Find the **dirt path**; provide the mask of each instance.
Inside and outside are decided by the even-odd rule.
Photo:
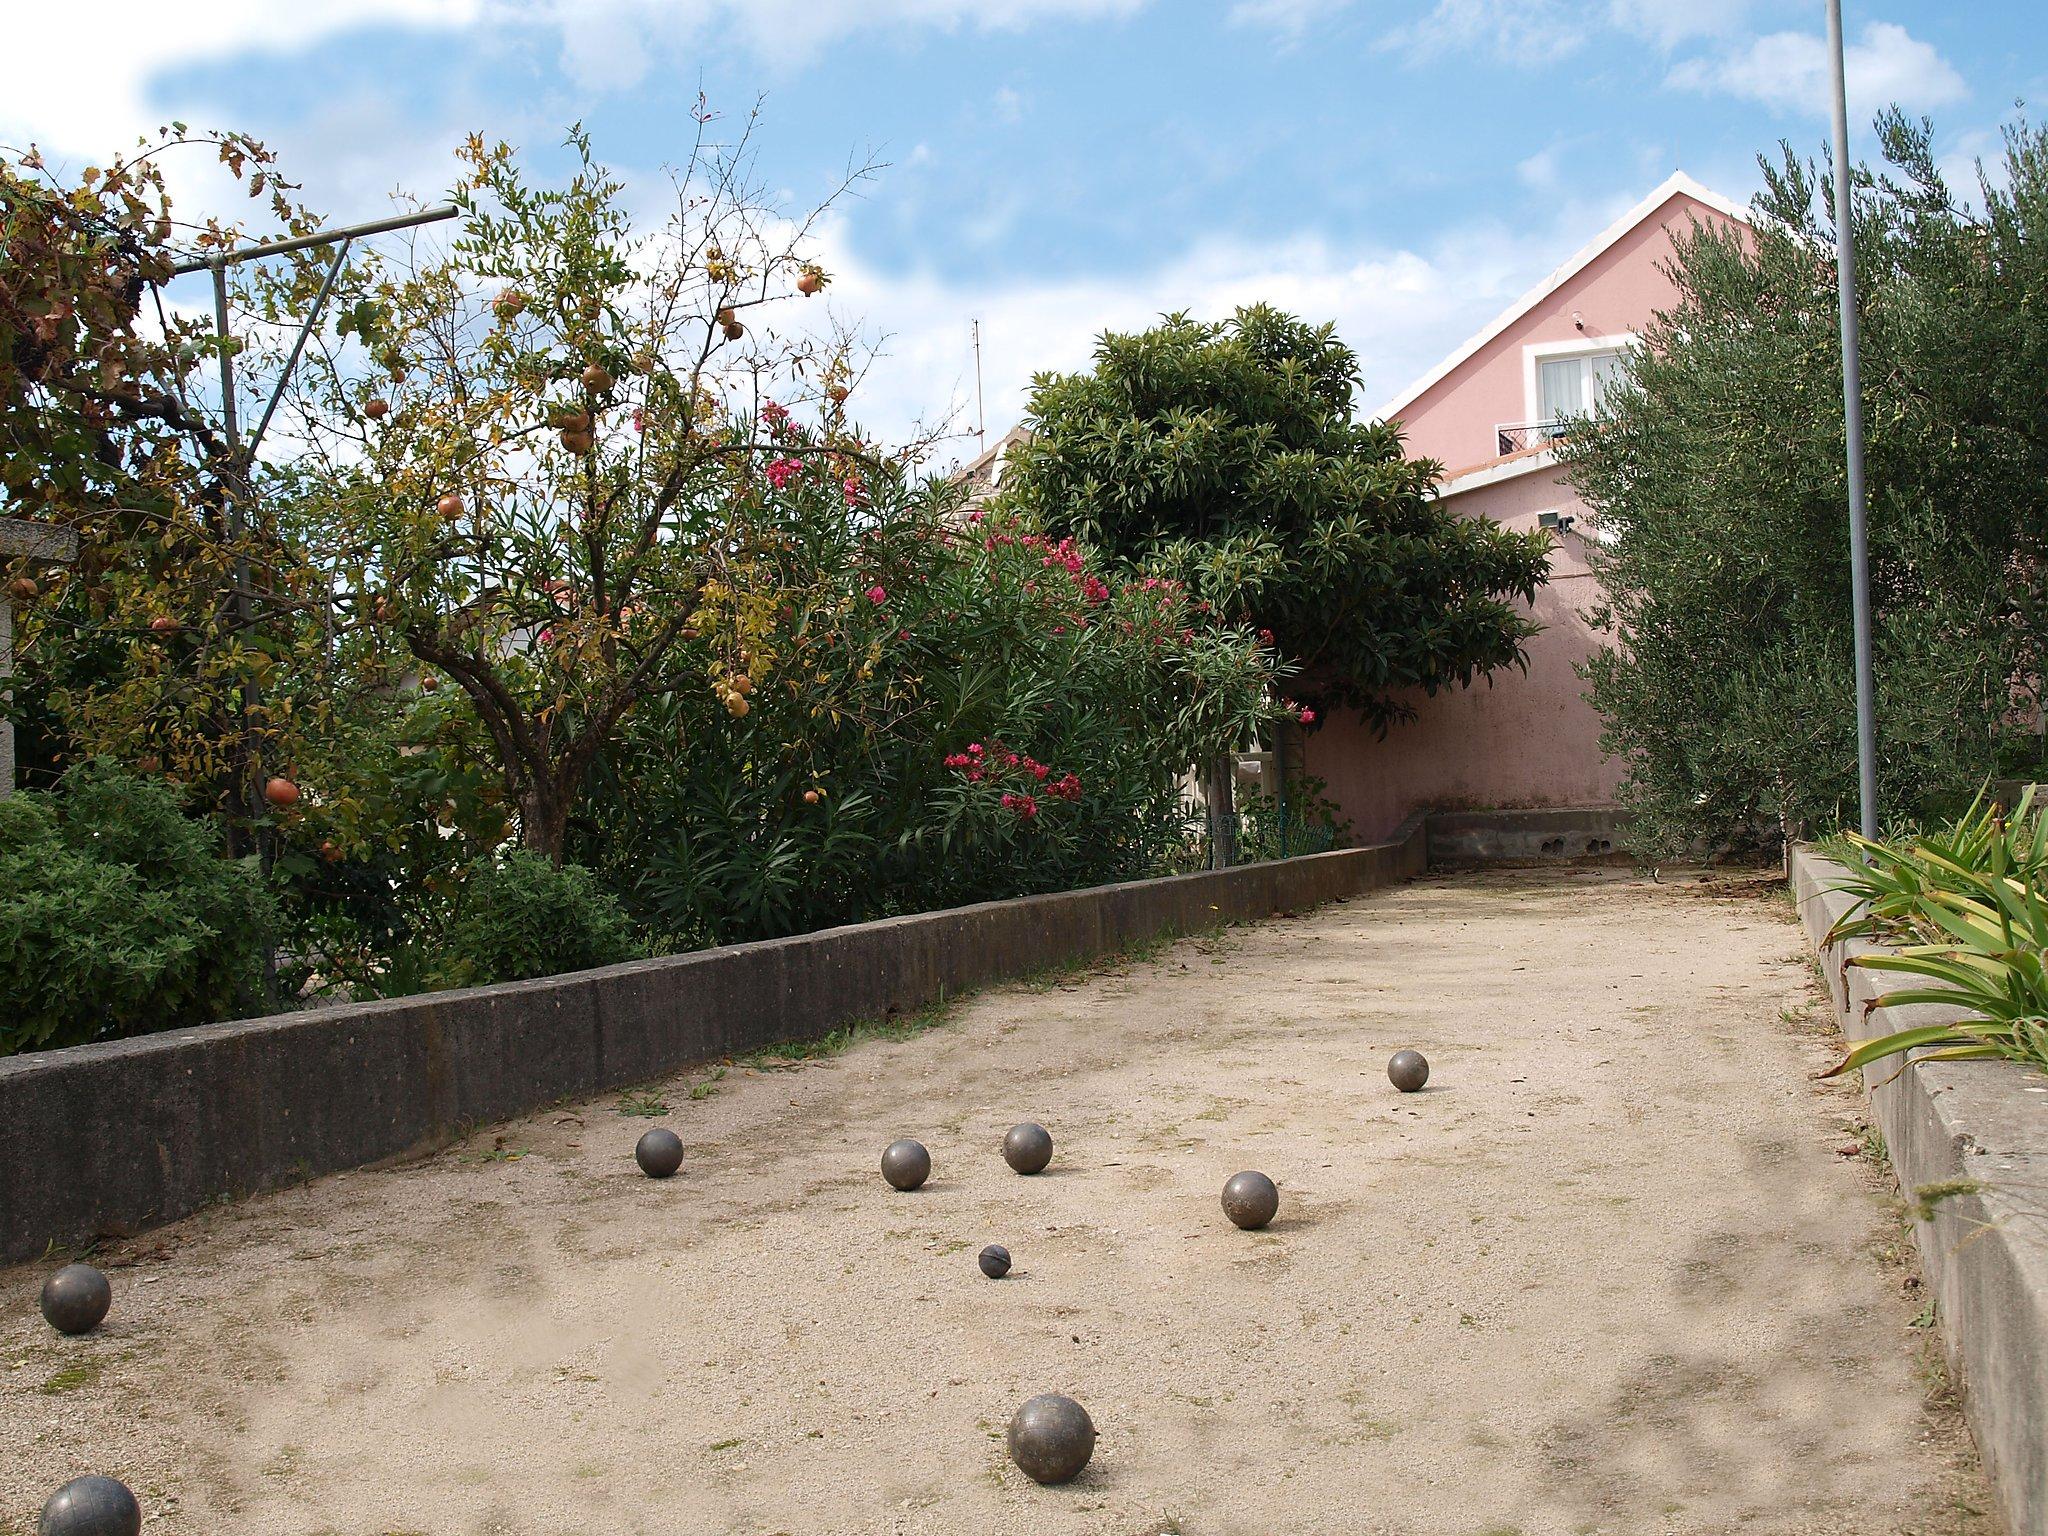
[[[145,1531],[209,1536],[929,1533],[1454,1536],[1723,1532],[1991,1536],[1987,1502],[1954,1413],[1925,1377],[1918,1301],[1880,1168],[1841,1153],[1858,1101],[1806,1079],[1828,1052],[1785,901],[1586,872],[1431,880],[1057,984],[979,995],[938,1030],[800,1066],[671,1081],[663,1122],[621,1116],[611,1099],[535,1116],[412,1167],[342,1176],[204,1216],[108,1255],[118,1299],[101,1335],[64,1341],[33,1314],[42,1267],[0,1271],[0,1532],[28,1532],[46,1491],[83,1469],[126,1476],[153,1515]],[[1079,1397],[1102,1432],[1094,1466],[1071,1487],[1041,1490],[1007,1466],[999,1436],[1015,1404],[1051,1389]],[[1283,1216],[1263,1234],[1229,1227],[1217,1191],[1244,1166],[1279,1181]],[[662,1184],[638,1176],[629,1147],[651,1122],[677,1127],[690,1149],[682,1176]],[[882,1145],[901,1134],[928,1142],[936,1171],[924,1191],[897,1195],[875,1172]],[[1003,1129],[1027,1117],[1053,1129],[1054,1168],[1020,1179],[996,1155]],[[1382,1066],[1404,1044],[1432,1058],[1429,1092],[1395,1095]],[[992,1284],[973,1262],[984,1242],[1008,1244],[1018,1272]]]

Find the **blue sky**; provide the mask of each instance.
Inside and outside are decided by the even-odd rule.
[[[120,1],[35,9],[0,63],[0,141],[41,144],[83,165],[167,117],[250,130],[279,149],[310,201],[339,221],[382,213],[393,186],[431,195],[450,176],[450,144],[472,129],[513,141],[546,165],[570,119],[590,126],[603,157],[653,196],[662,162],[687,142],[697,90],[732,114],[765,97],[761,174],[795,206],[822,194],[854,156],[887,165],[823,233],[834,308],[880,346],[860,415],[886,433],[973,409],[969,321],[983,321],[990,427],[1014,420],[1032,370],[1084,363],[1092,335],[1179,306],[1210,314],[1261,296],[1334,321],[1364,358],[1368,407],[1429,366],[1676,167],[1741,200],[1756,186],[1755,155],[1785,136],[1811,152],[1825,135],[1820,6],[1708,0],[439,0],[370,0],[301,9],[237,0],[195,8]],[[2031,6],[2000,0],[1966,6],[1848,1],[1853,115],[1861,120],[1892,99],[1935,118],[1939,149],[1957,165],[1991,150],[2016,101],[2048,97],[2048,48]],[[196,206],[223,193],[200,178],[185,190]]]

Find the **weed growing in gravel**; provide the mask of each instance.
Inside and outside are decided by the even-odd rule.
[[[622,1094],[616,1106],[617,1113],[623,1116],[655,1117],[669,1112],[669,1104],[656,1092],[650,1091],[633,1091]]]
[[[91,1386],[99,1380],[103,1371],[102,1363],[95,1359],[88,1359],[61,1369],[48,1378],[39,1389],[44,1395],[58,1395]]]
[[[1913,1191],[1912,1212],[1917,1219],[1924,1221],[1932,1220],[1938,1206],[1946,1199],[1978,1194],[1990,1187],[1981,1181],[1964,1178],[1917,1185]]]
[[[782,1042],[736,1059],[736,1064],[754,1070],[787,1070],[808,1061],[833,1058],[865,1040],[899,1041],[913,1038],[948,1021],[953,1011],[955,1001],[943,998],[906,1015],[853,1021],[812,1040]]]

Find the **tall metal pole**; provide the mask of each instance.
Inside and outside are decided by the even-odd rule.
[[[1874,687],[1858,323],[1852,225],[1852,196],[1841,0],[1827,0],[1828,41],[1833,93],[1834,191],[1850,533],[1861,833],[1875,839],[1878,829]]]
[[[977,440],[978,450],[985,450],[985,409],[983,397],[982,360],[981,342],[978,317],[972,321],[972,333],[976,378],[977,408]]]
[[[233,587],[238,631],[246,638],[254,633],[255,605],[246,538],[247,514],[244,497],[251,493],[252,459],[346,260],[350,243],[357,238],[453,219],[460,210],[446,204],[431,209],[195,257],[173,265],[172,276],[211,271],[214,292],[216,335],[220,350],[222,426],[228,449],[222,512],[225,532],[234,544]],[[226,267],[257,258],[336,244],[338,248],[312,307],[303,324],[269,402],[246,449],[240,437]],[[261,699],[260,684],[246,678],[242,685],[242,742],[251,837],[267,882],[274,863],[275,845],[268,831],[264,773],[250,720]],[[275,1012],[278,1004],[276,953],[268,933],[261,947],[263,1004],[266,1012]]]
[[[233,580],[237,630],[247,640],[254,632],[254,602],[247,551],[245,510],[242,504],[243,465],[236,395],[225,260],[217,258],[211,264],[215,303],[216,334],[219,345],[223,432],[228,446],[228,466],[223,482],[223,521],[234,551]],[[252,840],[267,884],[272,862],[270,842],[265,833],[264,790],[260,758],[249,721],[260,700],[259,684],[246,676],[241,683],[244,793]],[[266,1012],[275,1012],[277,1004],[275,951],[266,933],[261,946],[262,1001]]]

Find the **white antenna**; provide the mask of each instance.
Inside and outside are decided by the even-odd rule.
[[[971,322],[976,378],[977,412],[977,441],[980,448],[985,450],[985,407],[983,397],[981,342],[978,317]]]

